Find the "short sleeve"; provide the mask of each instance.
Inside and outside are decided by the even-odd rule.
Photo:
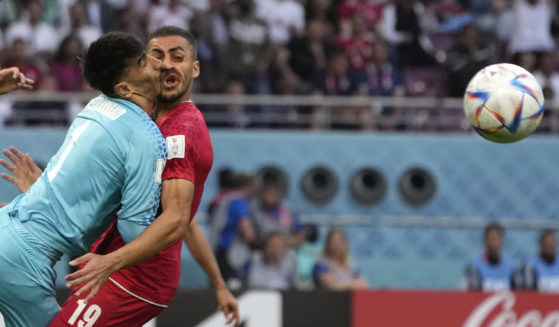
[[[250,215],[250,210],[249,206],[248,201],[242,198],[238,198],[234,200],[233,200],[230,205],[230,210],[233,217],[237,220],[238,220],[249,217]]]
[[[188,180],[194,183],[195,181],[195,165],[194,158],[196,158],[194,145],[190,144],[184,134],[169,135],[166,139],[168,152],[168,160],[162,178],[163,180],[167,179],[176,178]]]
[[[160,201],[161,187],[161,175],[165,165],[166,151],[163,137],[159,133],[159,137],[153,134],[153,140],[157,143],[153,144],[140,135],[132,138],[130,142],[124,167],[125,171],[125,178],[122,191],[121,208],[118,213],[118,228],[126,244],[136,237],[152,223],[156,216]]]

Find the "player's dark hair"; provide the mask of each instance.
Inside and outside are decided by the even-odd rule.
[[[539,238],[540,245],[543,244],[543,241],[546,237],[551,236],[555,237],[555,231],[551,229],[546,229],[545,231],[544,229],[540,235],[540,240]]]
[[[91,43],[85,54],[84,58],[82,58],[82,72],[87,82],[95,89],[99,90],[109,96],[115,96],[114,87],[120,80],[127,66],[127,60],[131,58],[139,58],[145,54],[145,48],[141,41],[135,37],[129,34],[121,32],[112,32],[105,34],[95,41]]]
[[[497,231],[502,238],[504,235],[504,230],[502,226],[500,224],[496,223],[489,223],[485,228],[484,234],[484,238],[486,238],[490,231]]]
[[[185,39],[191,47],[193,58],[195,61],[197,58],[197,43],[193,35],[187,30],[179,27],[173,26],[164,26],[159,28],[149,35],[148,42],[155,38],[167,36],[179,36]]]

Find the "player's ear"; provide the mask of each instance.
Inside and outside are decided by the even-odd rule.
[[[200,74],[200,64],[198,60],[196,60],[193,65],[192,77],[195,78],[197,78]]]
[[[130,99],[130,98],[132,95],[132,90],[130,86],[127,82],[122,81],[122,82],[117,83],[114,88],[115,93],[120,97],[126,99]]]

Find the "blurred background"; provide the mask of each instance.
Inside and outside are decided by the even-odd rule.
[[[1,0],[0,5],[0,67],[16,66],[35,82],[35,91],[17,92],[0,97],[0,147],[16,146],[44,166],[61,144],[68,125],[94,94],[81,75],[78,58],[88,44],[107,31],[123,30],[142,38],[163,25],[176,25],[190,30],[197,40],[201,74],[194,84],[193,100],[204,115],[211,134],[215,159],[197,216],[219,256],[234,270],[223,273],[232,289],[335,290],[493,290],[472,279],[472,266],[480,255],[492,262],[490,253],[497,252],[497,263],[509,259],[508,286],[500,289],[537,289],[522,272],[533,256],[543,255],[542,231],[553,236],[551,263],[555,262],[555,230],[559,225],[559,187],[558,114],[559,78],[556,46],[559,42],[559,17],[555,3],[548,0],[386,0]],[[534,136],[515,144],[502,145],[489,142],[476,135],[462,113],[462,97],[468,81],[481,67],[498,62],[513,62],[531,71],[541,84],[546,99],[545,114]],[[185,248],[183,252],[181,287],[190,289],[210,287],[207,279]],[[0,184],[0,202],[9,202],[18,192],[4,180]],[[240,222],[225,239],[219,225],[233,216]],[[262,260],[275,262],[268,278],[259,278]],[[498,223],[496,246],[485,228],[491,223]],[[239,239],[249,252],[230,254]],[[66,260],[57,266],[59,278],[67,272]],[[547,291],[559,291],[559,281]]]

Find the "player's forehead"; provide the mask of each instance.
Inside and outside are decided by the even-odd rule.
[[[191,47],[188,42],[184,37],[176,35],[170,35],[166,36],[162,36],[153,38],[148,42],[148,51],[154,51],[169,52],[174,51],[189,52],[191,51]]]

